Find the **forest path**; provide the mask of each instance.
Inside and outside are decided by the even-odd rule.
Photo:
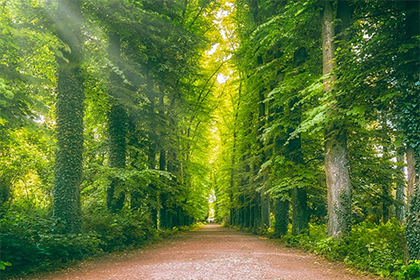
[[[370,277],[352,275],[342,264],[330,263],[314,255],[301,252],[295,249],[287,248],[275,242],[253,234],[238,231],[218,225],[210,224],[199,230],[186,232],[176,236],[170,240],[165,241],[152,248],[131,252],[127,254],[111,255],[68,270],[44,275],[30,279],[67,280],[101,280],[110,279],[114,280],[157,279],[254,279],[264,279],[329,280],[338,279],[342,280],[353,279],[374,279]]]

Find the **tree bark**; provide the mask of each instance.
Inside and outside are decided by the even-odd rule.
[[[83,79],[81,73],[81,30],[82,18],[80,8],[81,5],[79,0],[60,0],[58,4],[57,13],[57,29],[58,37],[69,47],[60,49],[60,55],[56,56],[58,64],[58,90],[56,108],[56,126],[57,148],[55,164],[55,173],[53,195],[53,216],[62,227],[62,233],[79,233],[81,230],[80,186],[82,178],[83,144],[83,134],[84,126],[83,122],[84,114],[84,98]]]
[[[236,140],[237,136],[236,127],[234,127],[233,138],[233,146],[231,158],[230,179],[229,197],[230,209],[230,219],[229,224],[231,225],[235,225],[235,219],[236,211],[234,203],[235,203],[234,199],[235,183],[234,177],[235,171],[235,165],[236,145]],[[236,122],[237,114],[236,114],[235,118],[235,122]]]
[[[391,176],[387,177],[383,177],[384,181],[382,184],[382,211],[383,209],[382,221],[384,224],[388,223],[390,216],[390,207],[392,204],[393,198],[391,193],[391,189],[392,177]],[[388,151],[388,147],[390,143],[391,139],[388,135],[388,129],[386,121],[386,115],[382,113],[381,119],[382,117],[382,134],[384,145],[383,144],[382,160],[385,168],[391,168],[389,165],[390,160],[390,156]]]
[[[347,156],[347,144],[345,128],[337,126],[333,119],[327,126],[324,133],[325,145],[325,162],[324,162],[328,195],[328,235],[337,238],[349,232],[351,225],[351,187],[349,173],[349,166]],[[333,23],[334,22],[333,9],[333,3],[330,1],[324,1],[324,5],[322,26],[323,56],[323,75],[331,75],[324,80],[324,93],[330,93],[334,88],[333,83],[335,79],[333,73],[333,69],[336,65],[335,58],[335,45],[334,40],[335,35]],[[349,8],[347,1],[339,1],[339,3],[348,5],[341,5],[341,9]],[[334,108],[329,108],[328,116],[334,116]]]
[[[108,114],[108,125],[109,147],[109,166],[113,168],[125,169],[126,163],[126,147],[127,129],[128,117],[125,108],[119,104],[120,89],[123,82],[121,78],[113,70],[110,74],[108,81],[109,83],[108,90],[111,100],[111,108]],[[121,210],[124,204],[125,194],[122,190],[123,182],[117,178],[111,178],[111,182],[107,190],[107,209],[113,212],[117,212]],[[110,60],[118,67],[120,64],[120,37],[118,33],[114,32],[109,32],[109,40],[108,55]],[[115,197],[115,190],[118,190],[118,193]]]
[[[292,217],[292,235],[298,235],[307,232],[309,223],[309,216],[307,202],[307,193],[305,189],[299,188],[292,188],[291,194],[292,202],[292,210],[293,208]]]
[[[275,224],[274,228],[275,232],[275,235],[279,237],[283,236],[287,233],[288,229],[289,215],[289,201],[285,200],[281,200],[280,198],[277,198],[274,205],[274,212]]]
[[[404,162],[404,153],[402,148],[397,149],[397,166],[398,172],[401,177],[397,182],[396,190],[396,194],[395,215],[398,221],[401,223],[404,221],[405,217],[405,185],[403,179],[402,181],[404,170],[403,166]]]
[[[416,183],[416,165],[415,152],[413,148],[412,147],[408,147],[406,151],[407,163],[407,204],[410,205],[411,200],[413,195],[414,195]]]
[[[126,165],[126,146],[127,124],[127,114],[125,108],[117,104],[113,104],[108,115],[108,124],[109,146],[109,167],[115,168],[124,169]],[[111,183],[107,190],[107,209],[113,212],[117,212],[121,210],[124,204],[125,194],[123,190],[121,190],[123,183],[119,178],[112,178]],[[118,190],[118,194],[115,196],[115,190]]]

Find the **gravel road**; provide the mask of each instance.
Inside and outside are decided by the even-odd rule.
[[[63,271],[47,274],[29,279],[66,280],[108,280],[166,279],[171,280],[178,279],[210,279],[242,279],[313,280],[338,280],[377,279],[353,274],[341,264],[331,263],[311,254],[304,253],[295,249],[287,248],[271,240],[250,233],[246,233],[212,224],[201,229],[180,234],[153,247],[124,254],[111,255],[94,261],[85,262],[76,267]]]

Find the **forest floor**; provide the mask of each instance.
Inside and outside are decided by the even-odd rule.
[[[250,233],[246,233],[218,225],[210,224],[201,229],[182,233],[151,247],[126,253],[113,254],[82,263],[75,267],[51,273],[33,275],[25,280],[35,280],[39,279],[54,280],[103,280],[110,279],[114,280],[159,279],[240,279],[317,280],[333,280],[380,279],[370,276],[364,276],[352,271],[343,264],[329,262],[315,255],[288,248],[277,242]]]

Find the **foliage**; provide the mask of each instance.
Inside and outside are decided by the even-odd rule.
[[[49,217],[49,213],[40,211],[32,212],[27,212],[15,209],[7,212],[0,221],[0,237],[2,241],[2,252],[0,264],[0,269],[5,270],[1,273],[5,276],[42,270],[47,270],[65,266],[69,262],[99,255],[105,252],[131,250],[171,235],[180,230],[187,230],[199,228],[199,224],[189,227],[183,227],[157,230],[153,225],[151,218],[139,212],[135,213],[126,209],[118,214],[112,213],[96,213],[85,215],[83,221],[83,234],[62,234],[58,232],[56,221]]]
[[[84,216],[83,227],[85,232],[93,233],[99,242],[98,247],[101,251],[108,252],[119,250],[124,250],[128,248],[137,248],[146,243],[154,240],[157,236],[157,230],[153,228],[153,224],[151,219],[143,214],[126,210],[117,214],[110,213],[104,214],[92,214]]]
[[[402,265],[400,271],[393,272],[393,275],[396,279],[401,280],[419,280],[420,278],[420,262],[418,261],[410,261],[408,265]]]
[[[11,210],[0,219],[1,228],[0,237],[2,241],[2,261],[11,262],[10,273],[29,271],[35,267],[50,268],[72,260],[79,260],[100,252],[99,244],[100,240],[93,234],[62,234],[57,231],[57,224],[53,219],[46,217],[47,213],[37,212],[25,213]]]
[[[6,268],[7,267],[13,265],[9,262],[0,261],[0,270],[5,270]]]
[[[419,263],[413,262],[400,270],[405,231],[394,221],[387,223],[397,206],[407,206],[393,197],[404,185],[403,163],[394,160],[404,148],[412,148],[418,155],[420,138],[418,64],[418,8],[413,1],[349,1],[352,17],[349,27],[342,31],[343,22],[336,20],[336,66],[331,75],[322,75],[322,1],[236,0],[117,1],[113,0],[41,1],[0,0],[0,180],[1,234],[11,255],[0,261],[0,269],[11,271],[82,258],[92,253],[133,248],[177,228],[205,219],[209,213],[209,197],[214,189],[216,217],[220,221],[258,232],[269,232],[278,237],[292,225],[294,235],[306,230],[308,220],[312,222],[309,235],[286,236],[286,242],[375,273],[408,278],[414,276]],[[326,238],[327,195],[324,165],[325,148],[324,132],[332,121],[346,135],[352,192],[352,222],[355,226],[349,235],[339,240]],[[53,198],[53,183],[64,188],[73,173],[72,194],[60,194],[66,200],[54,214],[70,209],[66,199],[73,195],[73,215],[84,221],[81,235],[58,234],[62,227],[50,218]],[[418,190],[406,222],[406,236],[412,258],[418,259]],[[67,19],[56,14],[62,3],[79,4],[76,19]],[[323,82],[332,78],[333,91],[323,92]],[[118,201],[118,207],[107,208],[107,189],[110,198]],[[279,232],[266,228],[271,220]],[[117,123],[108,118],[116,112]],[[334,9],[344,2],[334,1]],[[63,97],[74,103],[63,104]],[[65,94],[64,84],[71,89]]]
[[[210,188],[207,163],[209,155],[207,151],[211,113],[215,105],[212,93],[221,64],[205,54],[215,33],[213,20],[216,1],[110,1],[12,1],[0,1],[0,54],[0,199],[4,228],[2,243],[10,240],[16,250],[8,257],[2,247],[1,269],[12,262],[11,272],[82,258],[92,253],[137,247],[159,236],[157,215],[168,220],[159,222],[165,232],[206,218],[209,212],[208,199]],[[124,127],[128,131],[120,136],[117,144],[128,147],[119,151],[119,164],[114,164],[111,146],[117,142],[107,129],[112,126],[107,118],[113,105],[118,105],[125,114]],[[114,195],[124,198],[117,212],[112,214],[106,209],[106,191],[115,179],[121,183],[115,187]],[[63,231],[79,231],[79,217],[84,221],[80,235],[58,234],[64,228],[57,223],[66,219],[69,225],[75,217],[74,228]],[[108,52],[111,33],[119,35],[119,57]],[[54,212],[57,222],[50,219],[53,198],[64,203],[56,204]],[[57,251],[57,259],[49,258]],[[66,210],[74,211],[67,217]],[[28,230],[19,232],[19,226]],[[58,157],[54,161],[54,151]],[[33,216],[24,213],[34,212]]]
[[[364,271],[368,271],[381,276],[388,277],[400,271],[401,265],[404,258],[405,236],[404,228],[395,220],[385,224],[377,225],[366,222],[354,225],[350,234],[342,239],[336,239],[326,236],[326,230],[325,225],[311,226],[309,235],[302,235],[296,236],[288,235],[283,238],[287,245],[299,247],[323,256],[330,260],[340,261]]]

